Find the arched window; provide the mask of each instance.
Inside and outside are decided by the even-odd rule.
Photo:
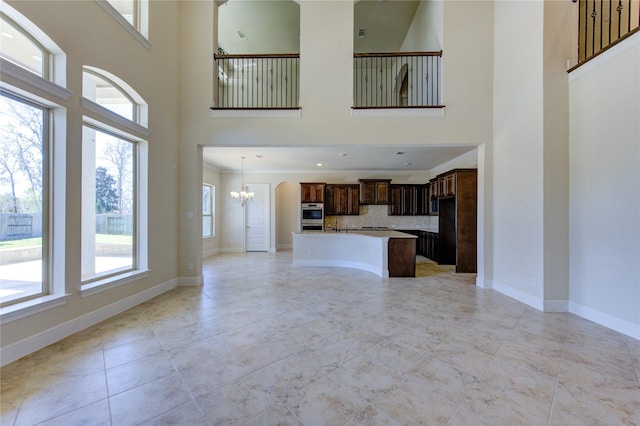
[[[0,21],[0,53],[1,57],[17,65],[46,79],[49,77],[49,55],[45,48],[33,37],[12,20],[2,13]]]
[[[143,45],[148,49],[151,45],[148,40],[149,34],[149,0],[96,0],[99,5],[110,15],[127,31]]]
[[[146,273],[147,258],[146,233],[146,195],[147,191],[146,166],[147,107],[141,96],[120,78],[104,70],[85,65],[83,75],[83,106],[85,110],[82,157],[83,164],[82,187],[81,262],[82,292],[85,296],[127,282],[134,276]]]

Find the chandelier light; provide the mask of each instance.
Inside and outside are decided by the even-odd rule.
[[[244,207],[245,205],[253,200],[254,194],[253,192],[247,192],[244,183],[244,162],[245,156],[241,157],[242,161],[241,178],[241,184],[239,192],[231,191],[230,194],[233,202],[239,204]]]

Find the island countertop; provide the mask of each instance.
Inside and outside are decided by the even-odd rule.
[[[417,236],[399,231],[391,230],[355,230],[341,231],[326,230],[324,231],[301,231],[296,233],[299,234],[326,235],[361,235],[380,238],[403,238],[416,239]]]

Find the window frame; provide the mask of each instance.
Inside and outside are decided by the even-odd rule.
[[[119,114],[105,107],[97,102],[97,99],[93,100],[85,98],[110,111],[122,117],[123,119],[131,121],[135,123],[139,123],[140,119],[140,106],[131,95],[112,79],[105,75],[95,71],[94,69],[85,66],[83,69],[83,74],[86,73],[103,80],[109,84],[127,99],[131,103],[132,109],[132,119],[130,120],[126,117]],[[84,86],[83,89],[84,92]]]
[[[106,12],[139,42],[147,49],[151,49],[151,44],[149,40],[149,0],[135,0],[134,11],[134,21],[135,25],[131,24],[108,0],[95,0]]]

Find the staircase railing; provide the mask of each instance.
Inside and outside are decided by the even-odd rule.
[[[640,30],[640,0],[578,0],[579,13],[578,60],[580,64],[634,33]]]
[[[441,76],[442,72],[442,51],[434,52],[367,53],[354,53],[354,66],[353,70],[354,86],[354,97],[353,108],[357,109],[374,108],[442,108]]]
[[[217,71],[217,106],[213,109],[299,109],[299,54],[266,54],[254,55],[214,54]]]

